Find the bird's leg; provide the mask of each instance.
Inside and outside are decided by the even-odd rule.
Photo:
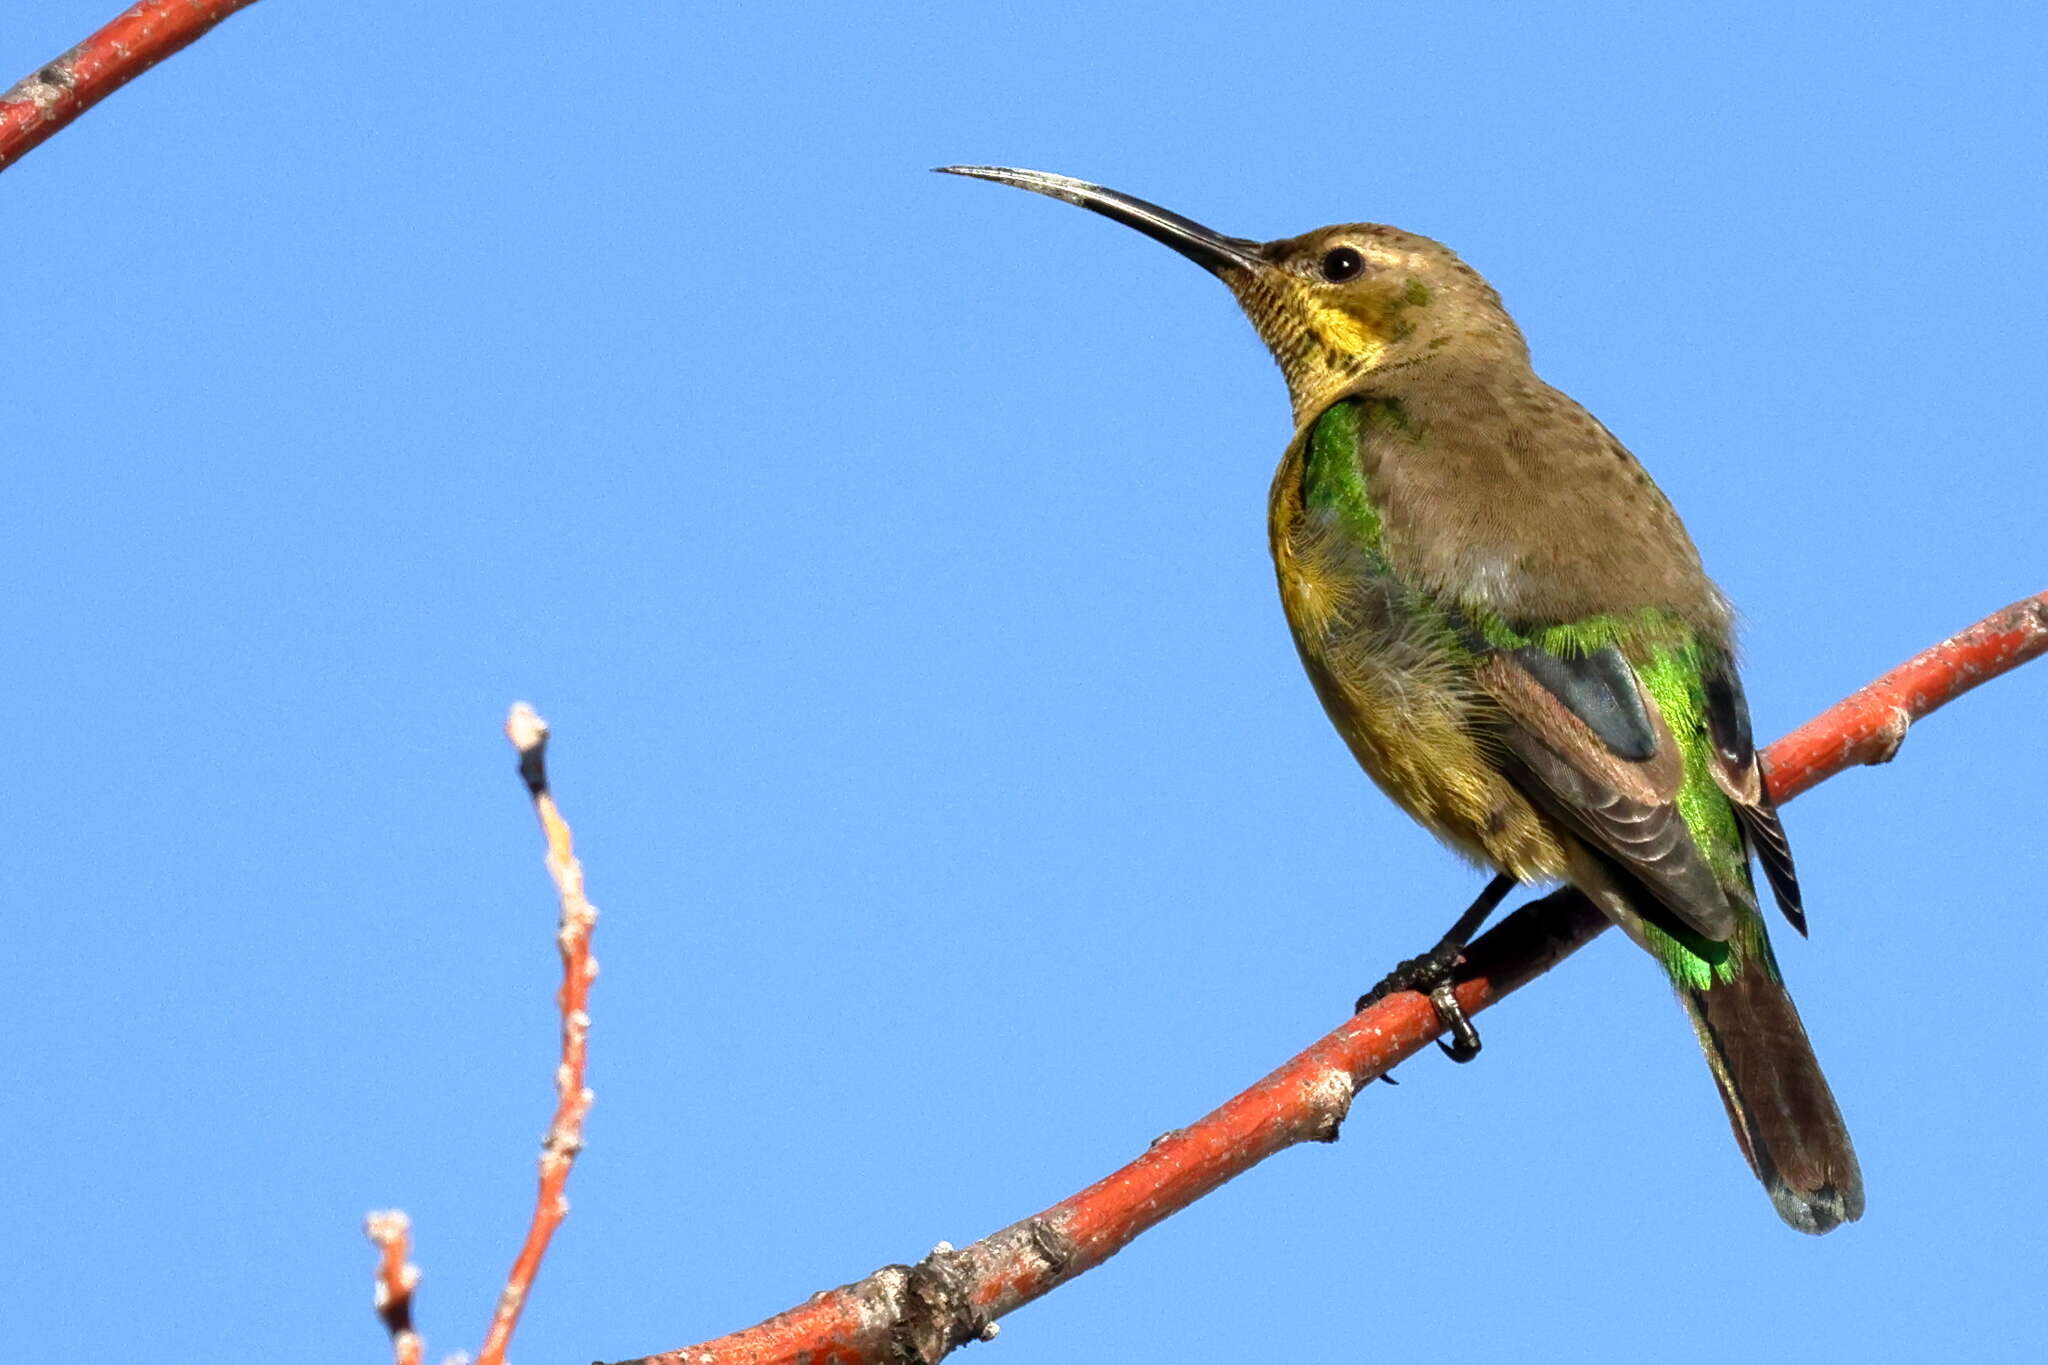
[[[1469,941],[1517,883],[1513,877],[1499,873],[1428,953],[1404,961],[1356,1003],[1360,1011],[1390,994],[1408,989],[1427,994],[1444,1028],[1451,1033],[1453,1042],[1438,1040],[1438,1046],[1451,1060],[1462,1063],[1472,1060],[1482,1050],[1479,1035],[1456,998],[1452,973]]]

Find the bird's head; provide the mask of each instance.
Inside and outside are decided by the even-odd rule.
[[[1438,356],[1487,355],[1527,363],[1526,344],[1491,286],[1447,248],[1434,240],[1384,225],[1350,224],[1319,229],[1300,236],[1263,243],[1223,235],[1148,202],[1094,184],[1048,173],[1000,167],[951,166],[942,171],[1013,185],[1087,208],[1150,236],[1213,272],[1230,288],[1284,373],[1298,422],[1315,416],[1369,372]]]

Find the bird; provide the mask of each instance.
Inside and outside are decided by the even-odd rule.
[[[1525,338],[1494,288],[1444,244],[1388,225],[1351,222],[1264,243],[1223,235],[1155,204],[1084,180],[1012,167],[957,165],[936,170],[1021,188],[1090,210],[1154,238],[1226,284],[1283,373],[1295,426],[1270,488],[1267,531],[1282,604],[1301,662],[1328,716],[1361,767],[1397,806],[1494,878],[1433,950],[1407,962],[1362,1001],[1410,987],[1430,994],[1458,1061],[1476,1055],[1479,1038],[1447,987],[1466,942],[1513,887],[1562,881],[1577,889],[1662,966],[1696,1031],[1741,1151],[1787,1225],[1817,1235],[1863,1215],[1863,1181],[1850,1137],[1773,955],[1750,864],[1760,864],[1780,911],[1802,936],[1807,925],[1792,853],[1759,764],[1737,665],[1734,613],[1671,504],[1630,451],[1582,405],[1537,377]]]

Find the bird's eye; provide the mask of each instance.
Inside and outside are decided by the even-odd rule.
[[[1350,246],[1340,246],[1326,253],[1319,266],[1324,280],[1335,283],[1347,281],[1359,275],[1366,265],[1361,253]]]

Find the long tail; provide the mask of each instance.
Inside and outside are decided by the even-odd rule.
[[[1737,1141],[1782,1218],[1797,1230],[1818,1235],[1863,1215],[1864,1197],[1860,1168],[1840,1112],[1812,1050],[1796,1008],[1765,952],[1750,956],[1736,979],[1705,989],[1681,987],[1679,992],[1714,1074]]]

